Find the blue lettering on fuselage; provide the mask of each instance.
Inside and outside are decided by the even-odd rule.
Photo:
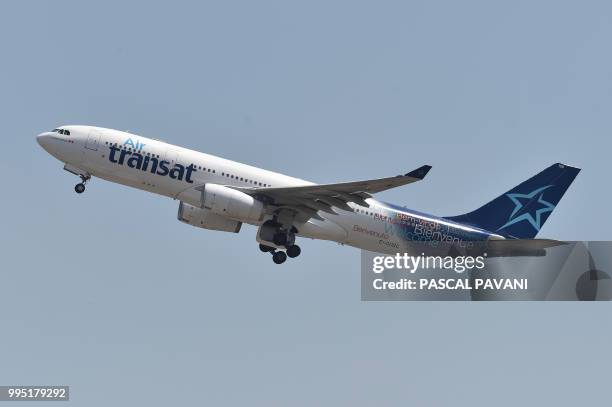
[[[128,138],[123,144],[123,146],[128,147],[130,147],[135,150],[138,151],[142,150],[144,148],[145,144],[140,142],[137,139],[135,143],[131,138]]]
[[[173,179],[181,181],[184,179],[187,183],[193,183],[192,174],[197,171],[194,164],[186,166],[176,163],[170,168],[170,162],[163,160],[160,161],[158,158],[140,153],[144,144],[137,141],[135,145],[130,138],[124,144],[124,146],[131,145],[135,151],[131,152],[121,148],[111,145],[109,148],[110,152],[108,157],[110,162],[118,165],[125,166],[161,176],[168,176]]]

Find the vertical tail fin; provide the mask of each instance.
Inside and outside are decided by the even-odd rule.
[[[476,210],[466,214],[446,218],[453,221],[469,224],[509,238],[519,238],[523,239],[534,238],[540,230],[577,175],[580,169],[558,163],[551,166],[502,195]]]

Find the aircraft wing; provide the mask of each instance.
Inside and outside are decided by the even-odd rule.
[[[227,186],[253,196],[259,197],[265,202],[281,207],[286,207],[302,213],[308,217],[313,217],[321,219],[317,214],[318,210],[337,215],[333,207],[352,212],[353,210],[347,203],[352,202],[365,207],[370,207],[365,199],[370,198],[372,194],[422,180],[432,167],[425,165],[417,169],[402,175],[391,177],[342,183],[273,188],[247,188]]]

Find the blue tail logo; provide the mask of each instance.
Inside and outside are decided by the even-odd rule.
[[[548,185],[537,189],[527,194],[511,193],[505,195],[512,201],[515,206],[506,223],[496,230],[498,231],[521,221],[526,221],[535,229],[536,233],[540,231],[542,224],[541,214],[554,211],[555,205],[544,200],[544,191],[554,185]],[[537,196],[537,200],[533,198]]]
[[[474,226],[500,235],[507,238],[532,239],[537,235],[581,169],[558,163],[549,167],[477,209],[465,214],[446,218],[453,221]]]

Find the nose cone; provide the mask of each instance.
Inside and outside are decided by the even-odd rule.
[[[45,132],[40,134],[36,137],[38,144],[49,153],[53,153],[51,151],[52,138],[50,133],[49,132]]]

